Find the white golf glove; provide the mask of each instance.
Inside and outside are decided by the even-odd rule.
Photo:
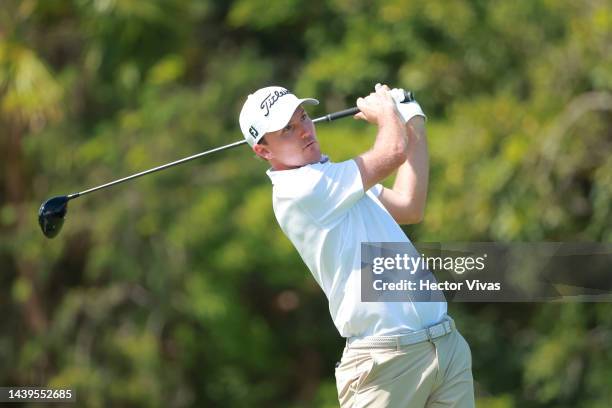
[[[396,102],[397,107],[403,119],[404,123],[406,123],[415,116],[421,116],[426,119],[426,116],[423,111],[418,102],[414,101],[406,103],[400,103],[404,98],[404,89],[400,88],[394,88],[390,91],[393,98]]]
[[[396,102],[397,107],[405,124],[413,117],[416,116],[421,116],[427,118],[423,111],[418,102],[414,101],[407,103],[400,103],[404,100],[405,94],[404,89],[400,88],[393,88],[390,92],[392,97]],[[382,84],[376,83],[375,90]]]

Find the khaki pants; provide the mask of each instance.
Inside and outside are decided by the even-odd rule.
[[[467,343],[457,330],[453,330],[450,334],[436,339],[398,348],[354,349],[345,347],[341,361],[335,372],[340,405],[343,408],[381,407],[390,408],[455,408],[474,407],[474,394],[471,367],[471,353]]]

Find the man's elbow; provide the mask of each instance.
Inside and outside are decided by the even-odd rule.
[[[418,224],[422,222],[424,218],[424,209],[411,209],[413,210],[403,212],[399,220],[395,220],[400,224],[406,225],[411,224]]]

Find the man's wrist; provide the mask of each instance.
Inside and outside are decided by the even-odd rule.
[[[397,103],[397,107],[400,114],[404,123],[406,123],[411,119],[416,116],[420,116],[425,119],[427,118],[418,102],[415,101],[407,103]]]
[[[404,122],[401,114],[395,106],[391,111],[391,109],[379,118],[378,125],[379,129],[394,127],[400,128],[404,128]]]

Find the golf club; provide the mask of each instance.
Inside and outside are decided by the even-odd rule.
[[[240,140],[235,142],[209,150],[184,158],[147,170],[95,187],[79,192],[74,193],[67,195],[53,197],[44,202],[39,209],[38,214],[38,218],[41,229],[44,235],[48,238],[53,238],[58,235],[63,225],[67,209],[68,201],[92,192],[106,188],[149,174],[159,171],[217,152],[239,146],[246,143],[246,140]],[[354,115],[360,111],[357,107],[347,109],[329,114],[318,118],[313,119],[313,123],[327,122]],[[413,93],[405,91],[402,103],[406,103],[414,101]]]

